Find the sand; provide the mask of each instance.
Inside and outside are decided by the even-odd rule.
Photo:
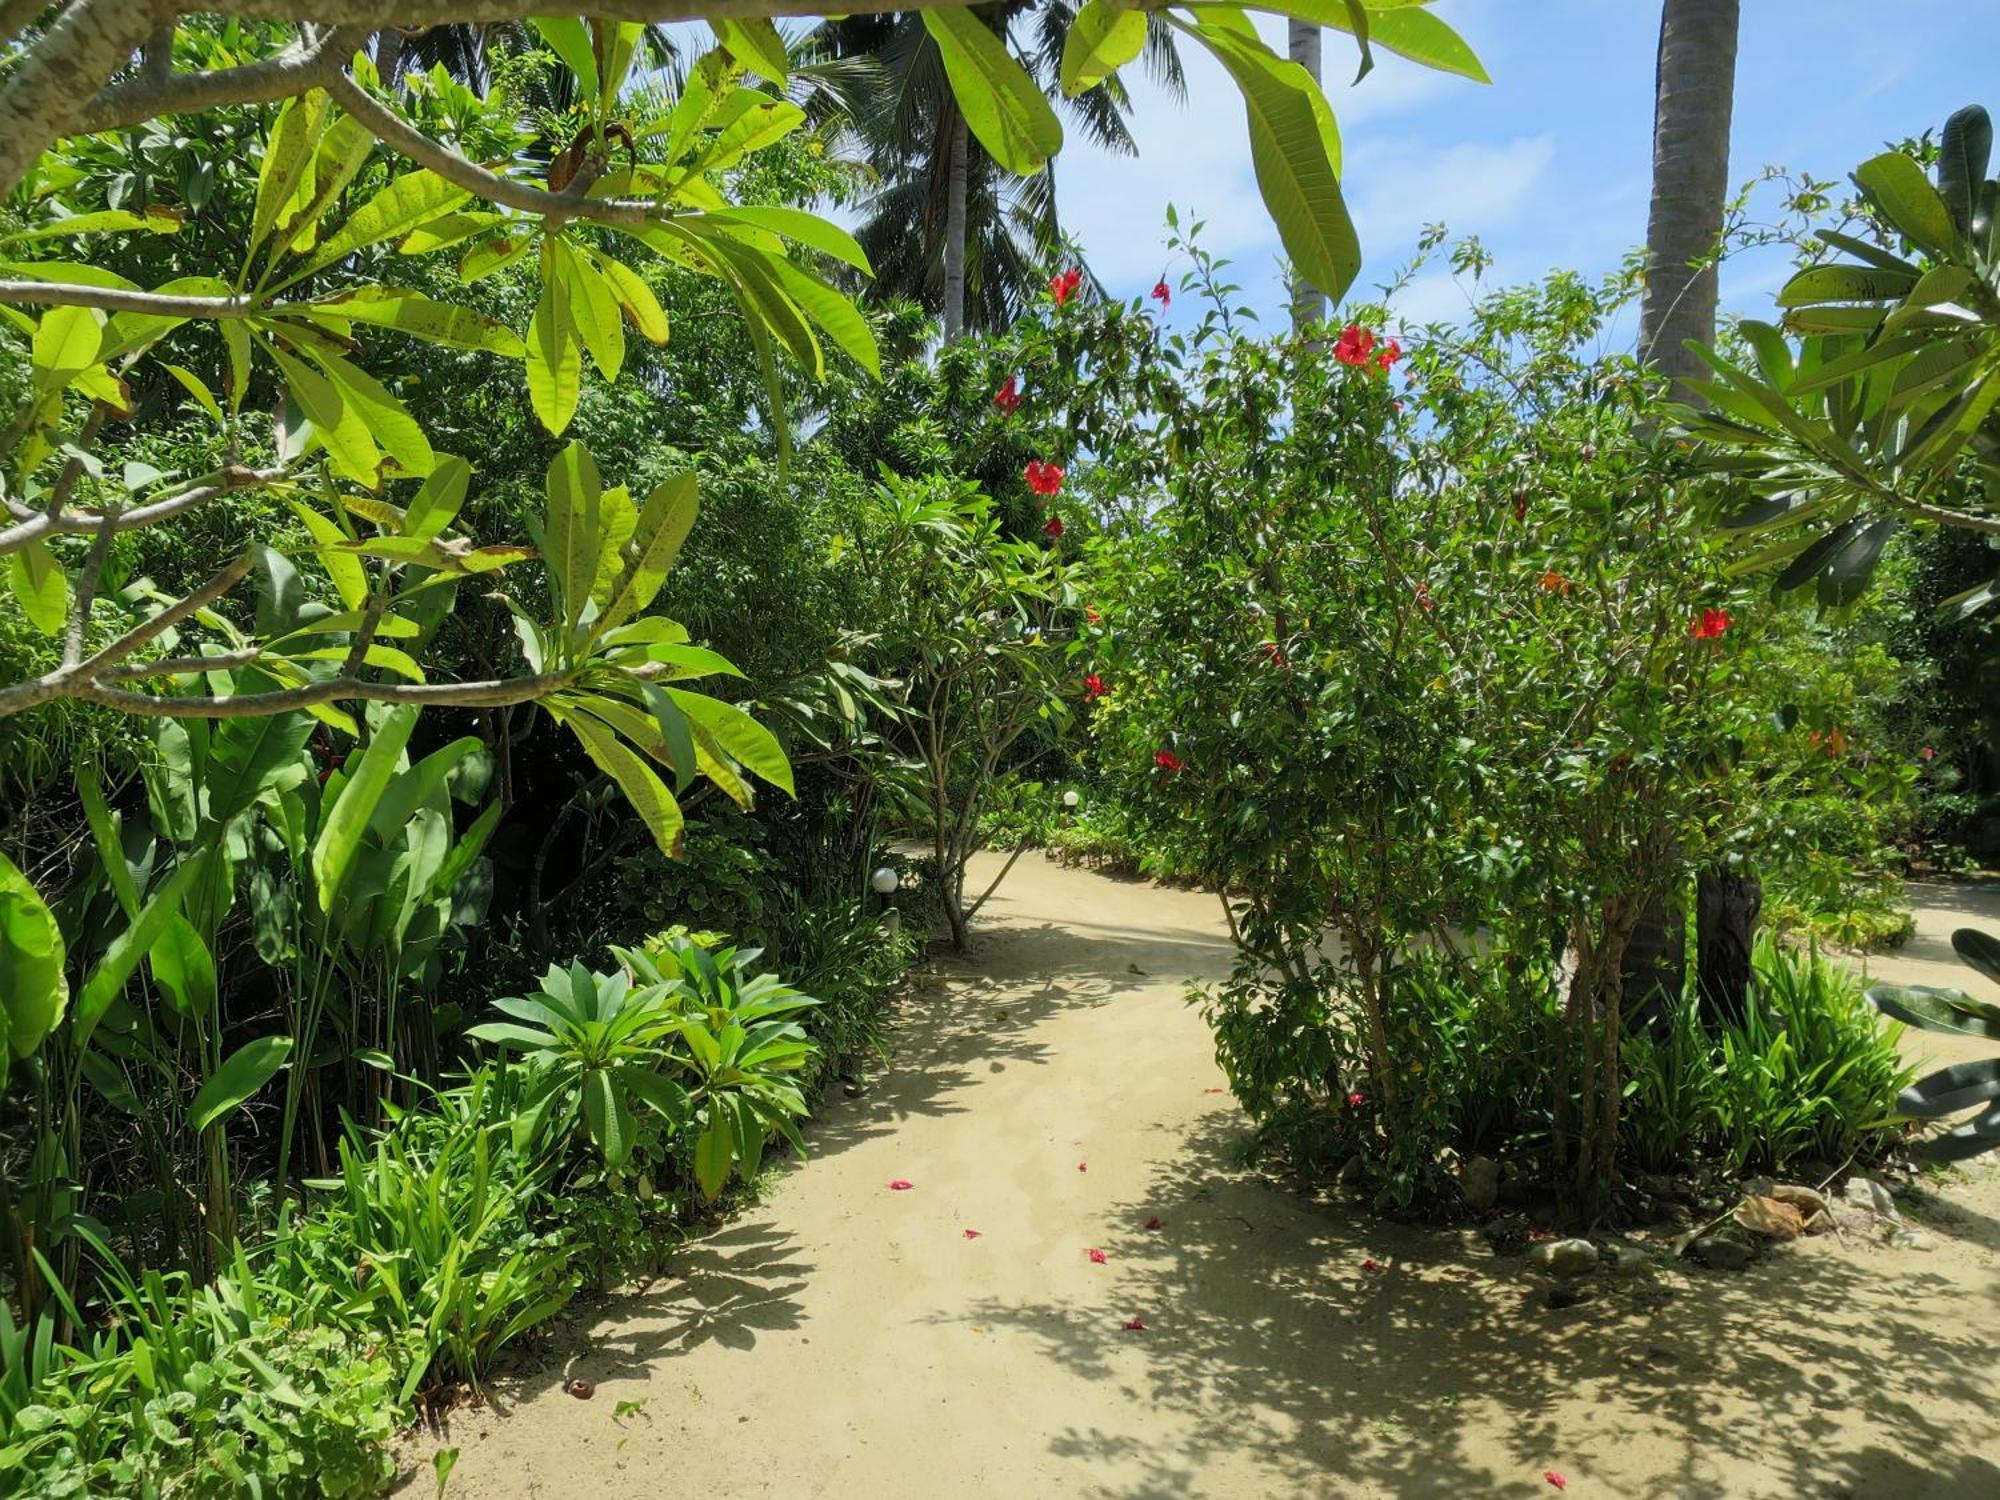
[[[674,1279],[594,1305],[568,1357],[496,1386],[490,1408],[458,1412],[444,1441],[460,1448],[453,1497],[1041,1497],[1540,1496],[1556,1471],[1572,1497],[2000,1497],[2000,1172],[1977,1172],[1925,1221],[1934,1249],[1891,1250],[1832,1237],[1798,1243],[1737,1274],[1667,1270],[1662,1307],[1620,1297],[1557,1313],[1537,1307],[1518,1260],[1494,1260],[1472,1234],[1388,1226],[1339,1201],[1313,1204],[1241,1168],[1246,1122],[1227,1093],[1184,982],[1225,972],[1230,954],[1214,897],[1113,880],[1027,858],[993,901],[968,961],[949,964],[911,1000],[895,1034],[896,1060],[861,1100],[831,1100],[811,1131],[812,1161],[778,1176],[760,1204],[679,1255]],[[1878,973],[1961,984],[1943,936],[1969,916],[1949,889],[1925,898],[1917,942]],[[596,1383],[588,1402],[563,1393],[571,1376]],[[430,1492],[421,1452],[410,1494]]]

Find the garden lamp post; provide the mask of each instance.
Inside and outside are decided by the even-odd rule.
[[[900,913],[894,904],[893,897],[900,885],[900,876],[893,867],[883,866],[874,871],[871,880],[872,889],[885,900],[886,908],[883,924],[884,931],[892,938],[900,933]]]

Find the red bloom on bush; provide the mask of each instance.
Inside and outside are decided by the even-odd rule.
[[[1170,306],[1171,292],[1167,282],[1162,278],[1156,282],[1150,294],[1152,298],[1158,301],[1164,310]]]
[[[1733,622],[1726,609],[1710,607],[1703,609],[1691,624],[1690,635],[1697,640],[1709,640],[1716,639],[1723,635]]]
[[[1049,289],[1057,305],[1062,306],[1076,292],[1081,283],[1081,273],[1073,267],[1054,275],[1049,282]]]
[[[1097,699],[1105,694],[1105,686],[1100,675],[1093,673],[1085,675],[1083,681],[1087,699]]]
[[[1051,497],[1060,493],[1064,478],[1064,471],[1062,466],[1038,459],[1029,461],[1024,470],[1024,477],[1032,493],[1040,496]]]
[[[1101,622],[1101,613],[1093,607],[1087,605],[1084,609],[1084,615],[1087,622],[1094,625]]]
[[[1004,415],[1012,415],[1019,407],[1022,399],[1018,387],[1017,376],[1009,375],[992,398],[994,404]]]
[[[1432,611],[1435,607],[1435,602],[1431,596],[1427,583],[1420,581],[1416,587],[1415,593],[1418,606],[1425,611]]]
[[[1922,748],[1920,752],[1921,759],[1929,761],[1935,758],[1936,752],[1934,748],[1927,745]]]
[[[1376,361],[1379,368],[1385,371],[1389,370],[1395,362],[1401,358],[1403,351],[1398,340],[1391,338],[1377,351]]]
[[[1043,529],[1046,535],[1052,539],[1060,538],[1063,534],[1065,529],[1064,524],[1059,516],[1051,515],[1046,521]]]
[[[1179,772],[1185,768],[1184,763],[1169,750],[1162,748],[1155,751],[1154,760],[1157,767],[1171,772]]]
[[[1573,584],[1557,571],[1552,569],[1545,572],[1538,581],[1538,587],[1544,592],[1560,592],[1566,594],[1573,591]]]
[[[1265,657],[1272,665],[1282,668],[1289,665],[1288,658],[1276,641],[1267,640],[1260,643],[1259,649]]]
[[[1359,367],[1367,365],[1374,350],[1375,338],[1374,332],[1351,323],[1345,328],[1334,346],[1334,357],[1343,364]]]
[[[1365,1096],[1360,1091],[1351,1091],[1347,1097],[1347,1104],[1353,1108],[1360,1108],[1365,1102]]]

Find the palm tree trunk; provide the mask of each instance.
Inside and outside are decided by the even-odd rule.
[[[965,118],[953,102],[947,187],[947,208],[944,248],[944,275],[942,317],[945,342],[953,342],[963,334],[965,323],[966,256],[967,244],[968,130]]]
[[[1708,344],[1714,339],[1718,296],[1715,264],[1726,199],[1740,0],[1664,0],[1657,57],[1653,177],[1638,355],[1673,381],[1676,399],[1698,400],[1681,382],[1706,370],[1686,346],[1690,340]],[[1752,932],[1762,900],[1757,879],[1741,870],[1710,869],[1700,874],[1697,892],[1696,974],[1698,995],[1712,1020],[1739,1019],[1745,1011]],[[1632,945],[1635,955],[1654,951],[1651,911]],[[1678,913],[1662,912],[1663,925],[1678,931]]]
[[[1717,275],[1713,260],[1721,232],[1726,192],[1740,0],[1663,0],[1657,65],[1653,176],[1639,342],[1639,356],[1677,383],[1704,368],[1684,347],[1686,340],[1712,341],[1717,305]]]
[[[1322,35],[1320,27],[1293,17],[1287,22],[1289,59],[1307,69],[1316,85],[1322,80]],[[1328,314],[1325,294],[1301,278],[1294,281],[1292,289],[1292,319],[1294,331],[1299,332],[1323,322]]]

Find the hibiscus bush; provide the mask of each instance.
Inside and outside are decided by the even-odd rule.
[[[1825,793],[1806,727],[1770,675],[1780,637],[1798,628],[1731,584],[1700,520],[1696,475],[1657,431],[1656,386],[1627,360],[1592,353],[1629,286],[1563,277],[1485,298],[1463,326],[1387,334],[1370,308],[1326,341],[1253,336],[1220,264],[1181,240],[1199,316],[1172,332],[1143,300],[1046,309],[992,368],[1008,421],[1036,432],[1043,463],[1065,465],[1073,532],[1086,501],[1095,514],[1071,677],[1091,729],[1091,775],[1145,841],[1220,893],[1239,957],[1230,979],[1198,995],[1242,1102],[1289,1141],[1355,1160],[1384,1205],[1448,1200],[1452,1152],[1503,1140],[1533,1151],[1545,1180],[1580,1203],[1602,1202],[1618,1166],[1624,1039],[1680,997],[1629,993],[1627,948],[1709,863],[1742,856],[1772,828],[1776,796]]]

